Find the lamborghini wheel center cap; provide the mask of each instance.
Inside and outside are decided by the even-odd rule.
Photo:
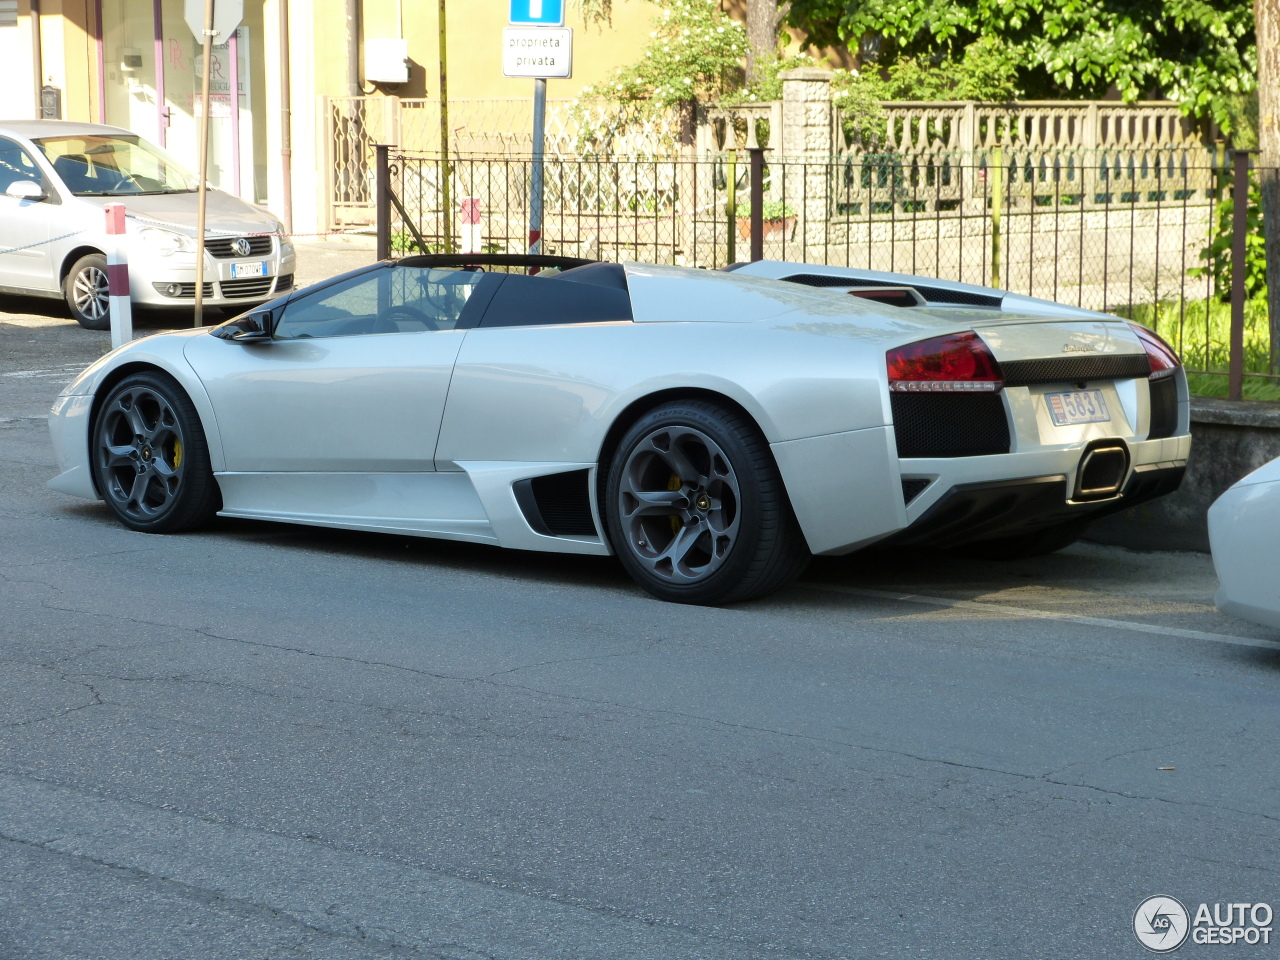
[[[698,495],[695,501],[695,504],[700,511],[708,511],[711,507],[711,501],[708,495],[704,493]]]

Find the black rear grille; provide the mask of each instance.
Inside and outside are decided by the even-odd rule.
[[[996,393],[958,394],[892,393],[891,401],[898,456],[908,458],[959,457],[1007,453],[1010,449],[1010,431],[1002,397]]]
[[[1036,384],[1146,378],[1150,373],[1150,362],[1144,353],[1135,354],[1092,356],[1067,356],[1014,361],[1000,361],[1006,387],[1023,386]]]
[[[270,254],[272,249],[272,238],[268,236],[248,236],[246,237],[224,237],[206,238],[205,247],[213,257],[221,259],[232,259],[253,256],[264,256]],[[249,248],[247,252],[243,253],[234,250],[234,244],[241,239],[248,242]]]
[[[231,299],[236,299],[266,297],[271,291],[274,278],[269,277],[235,280],[225,280],[221,282],[222,296]]]
[[[885,281],[815,274],[797,274],[782,278],[786,282],[791,282],[816,287],[863,287],[908,286],[917,291],[927,302],[948,304],[1000,308],[1003,297],[966,291],[962,291],[917,284],[904,284]]]
[[[1178,401],[1176,379],[1172,376],[1167,376],[1161,379],[1150,382],[1150,427],[1148,439],[1166,438],[1175,434],[1178,424]]]

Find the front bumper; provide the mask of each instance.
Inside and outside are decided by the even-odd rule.
[[[222,260],[206,254],[204,276],[204,305],[209,306],[245,307],[277,297],[294,288],[295,257],[292,247],[282,248],[277,241],[266,255]],[[195,295],[195,255],[176,254],[170,257],[148,256],[135,257],[132,250],[129,264],[131,301],[136,305],[158,307],[179,307],[193,303]],[[232,276],[235,268],[244,264],[263,264],[262,276],[243,278]]]
[[[52,443],[59,474],[47,483],[49,488],[68,495],[90,499],[98,499],[98,494],[93,482],[89,463],[88,442],[93,396],[61,395],[54,402],[48,420]]]

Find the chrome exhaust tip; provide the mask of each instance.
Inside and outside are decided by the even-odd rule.
[[[1096,441],[1087,448],[1079,463],[1072,499],[1078,501],[1100,500],[1118,496],[1128,473],[1130,461],[1129,452],[1123,441],[1115,440]]]

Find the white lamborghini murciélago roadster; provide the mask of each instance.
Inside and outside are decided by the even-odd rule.
[[[986,288],[912,276],[767,260],[722,271],[512,255],[457,255],[382,262],[295,292],[218,326],[146,337],[109,354],[82,373],[56,401],[49,419],[61,472],[49,485],[60,492],[103,500],[123,524],[140,531],[176,533],[225,516],[465,540],[531,550],[615,555],[645,590],[668,601],[724,603],[764,595],[796,577],[812,554],[843,554],[874,543],[923,543],[998,558],[1049,552],[1075,540],[1090,519],[1177,489],[1189,451],[1187,382],[1175,353],[1151,331],[1117,318]]]

